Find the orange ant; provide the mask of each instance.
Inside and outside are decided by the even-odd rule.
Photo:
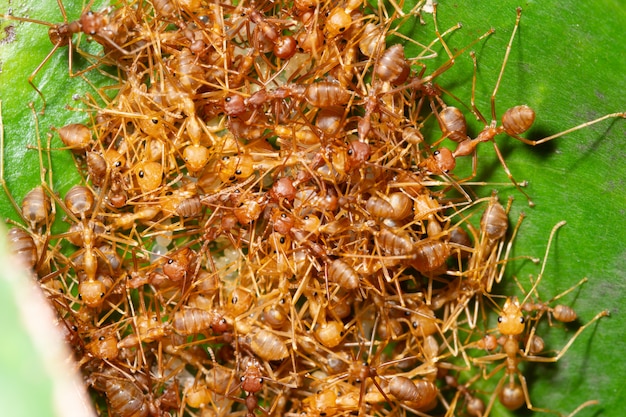
[[[608,114],[596,119],[571,128],[559,133],[537,140],[531,140],[519,136],[530,128],[535,120],[535,111],[527,105],[518,105],[507,110],[502,117],[502,123],[499,127],[496,112],[495,99],[507,64],[513,41],[520,23],[522,10],[518,6],[516,20],[504,57],[497,81],[491,96],[491,120],[490,124],[476,107],[475,100],[477,61],[474,51],[470,53],[473,61],[474,69],[472,81],[472,96],[471,100],[472,112],[486,126],[475,138],[471,138],[463,131],[465,126],[464,117],[460,112],[447,112],[444,119],[439,115],[439,121],[444,131],[448,132],[448,137],[456,136],[457,146],[453,152],[448,152],[444,155],[437,154],[438,160],[434,164],[441,167],[441,171],[446,172],[452,170],[456,164],[456,158],[460,156],[467,156],[473,153],[473,169],[472,178],[476,176],[476,168],[477,160],[476,147],[483,142],[492,142],[497,156],[507,176],[513,185],[528,199],[529,204],[532,208],[534,204],[529,195],[520,188],[524,185],[515,181],[495,140],[496,135],[504,133],[529,145],[536,146],[597,123],[607,119],[619,117],[626,118],[626,112]]]
[[[501,346],[502,352],[472,359],[474,363],[482,365],[495,361],[504,360],[501,364],[496,366],[490,373],[485,375],[486,380],[504,368],[505,373],[498,383],[483,416],[489,415],[497,396],[506,409],[515,410],[525,404],[529,409],[538,411],[551,412],[550,410],[534,407],[531,402],[526,380],[519,368],[520,362],[553,363],[558,361],[572,345],[578,336],[588,327],[601,318],[609,315],[608,311],[604,310],[595,315],[591,320],[577,330],[564,347],[553,356],[536,356],[541,349],[537,347],[535,338],[536,324],[532,326],[528,337],[524,336],[527,319],[524,314],[525,308],[532,311],[536,308],[534,304],[527,304],[528,299],[535,291],[542,278],[551,244],[557,230],[564,225],[563,220],[553,227],[549,238],[540,273],[532,288],[521,302],[514,296],[507,298],[498,318],[497,329],[501,336],[497,340],[497,345]],[[476,346],[486,348],[488,336],[476,342]],[[538,308],[542,314],[546,307],[542,305]],[[596,403],[592,401],[584,404],[580,407]],[[569,320],[569,316],[564,316],[564,320]],[[520,347],[525,341],[525,347]],[[538,321],[538,317],[532,320]]]

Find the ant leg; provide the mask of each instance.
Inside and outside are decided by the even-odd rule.
[[[471,50],[470,54],[473,62],[472,89],[471,94],[471,106],[472,112],[478,120],[482,122],[487,126],[488,124],[485,118],[482,114],[478,109],[475,102],[476,85],[477,75],[477,61],[475,52]],[[495,121],[495,115],[493,119]]]
[[[43,104],[40,114],[42,115],[45,113],[46,105],[46,101],[44,96],[40,89],[34,84],[34,79],[39,72],[43,67],[49,60],[61,45],[60,43],[57,43],[35,69],[28,78],[28,82],[31,86],[38,94],[42,98]]]
[[[537,287],[543,276],[547,262],[547,260],[552,242],[553,239],[557,230],[566,224],[566,221],[561,221],[555,225],[551,230],[546,249],[545,253],[543,258],[542,265],[539,275],[533,286],[526,296],[522,302],[523,305],[530,296],[530,294],[534,293]]]
[[[562,414],[556,411],[544,408],[534,407],[531,402],[529,393],[525,377],[519,371],[518,376],[519,380],[520,380],[526,403],[528,409],[536,412],[558,414],[559,416],[563,416]],[[580,405],[571,413],[565,417],[572,417],[576,414],[581,410],[589,406],[598,404],[598,400],[590,400],[585,402]]]
[[[590,126],[607,119],[620,117],[622,118],[626,118],[626,112],[619,112],[615,113],[608,114],[594,120],[583,123],[577,126],[571,128],[559,133],[552,135],[536,141],[531,140],[515,135],[509,135],[516,139],[521,141],[529,145],[535,146],[552,140],[576,131]]]
[[[584,330],[595,322],[603,317],[608,317],[610,314],[608,310],[603,310],[597,314],[587,323],[579,328],[576,332],[570,339],[566,345],[558,352],[556,356],[551,357],[531,356],[526,356],[525,359],[531,362],[551,363],[556,362],[564,355],[574,342],[576,339]]]
[[[449,58],[450,66],[454,64],[454,56],[444,40],[443,37],[449,33],[461,28],[463,26],[459,23],[452,27],[442,34],[440,34],[437,19],[437,3],[433,3],[433,19],[434,23],[435,33],[438,39],[441,43]]]
[[[569,414],[565,417],[572,417],[578,413],[580,411],[588,406],[597,405],[600,403],[596,400],[590,400],[585,402],[580,405],[574,410]]]
[[[512,249],[513,243],[517,234],[526,215],[522,212],[519,216],[515,227],[513,231],[512,235],[507,244],[504,257],[504,261],[509,259],[510,252]],[[497,278],[495,278],[495,282],[499,284],[502,280],[508,262],[505,262],[502,266],[499,273]],[[489,294],[491,291],[491,285],[488,289]]]
[[[526,182],[521,183],[521,184],[517,182],[513,177],[511,172],[502,155],[495,141],[493,143],[496,154],[501,163],[506,174],[509,179],[513,184],[527,199],[530,207],[534,207],[535,204],[527,193],[523,191],[521,187],[526,185]]]
[[[495,99],[506,66],[512,47],[512,43],[513,41],[520,23],[522,10],[520,6],[517,9],[517,16],[516,20],[510,39],[508,43],[502,65],[498,78],[491,97],[492,120],[497,120],[496,114]]]

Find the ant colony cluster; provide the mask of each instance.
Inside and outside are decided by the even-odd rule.
[[[327,2],[311,0],[218,3],[198,0],[121,1],[100,11],[85,11],[78,21],[54,24],[3,14],[13,24],[47,24],[54,49],[28,79],[46,103],[34,79],[54,52],[63,45],[93,64],[88,70],[106,73],[118,83],[83,96],[91,122],[55,128],[45,144],[37,132],[41,182],[17,204],[4,181],[6,162],[3,154],[0,183],[22,221],[10,224],[9,239],[15,254],[29,267],[58,314],[58,325],[72,347],[99,414],[126,417],[165,416],[489,416],[498,407],[551,411],[535,406],[523,371],[533,362],[557,362],[584,329],[609,312],[604,311],[577,329],[565,346],[545,346],[537,325],[550,322],[550,332],[564,332],[562,323],[578,321],[575,310],[556,301],[577,286],[545,302],[540,299],[542,277],[552,239],[561,223],[546,238],[546,251],[539,273],[518,296],[497,294],[522,217],[509,228],[510,200],[503,205],[496,194],[478,200],[467,186],[477,170],[476,147],[490,141],[512,184],[521,191],[493,139],[501,133],[534,145],[622,113],[612,114],[536,142],[520,137],[533,123],[536,113],[525,104],[511,108],[498,120],[493,103],[507,62],[505,57],[492,98],[491,122],[472,104],[470,112],[485,124],[476,138],[468,135],[464,112],[446,103],[451,101],[435,80],[493,30],[463,48],[449,48],[446,39],[460,24],[440,33],[434,8],[432,44],[421,46],[400,34],[401,25],[420,18],[421,6],[354,0]],[[51,164],[51,136],[57,135],[74,157],[84,180],[61,197],[53,188]],[[424,49],[418,56],[432,55],[437,48],[447,55],[447,61],[437,69],[405,56],[404,45]],[[79,33],[101,45],[101,56],[88,54],[71,43]],[[453,173],[459,157],[474,156],[474,174],[462,179]],[[55,220],[70,224],[64,233],[51,228]],[[436,120],[440,129],[423,130],[425,120]],[[596,402],[573,404],[571,414]],[[507,52],[522,17],[519,9]]]

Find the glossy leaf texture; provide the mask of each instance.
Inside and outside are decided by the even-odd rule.
[[[510,195],[516,196],[510,220],[513,224],[521,210],[527,214],[515,244],[514,255],[543,256],[551,228],[561,220],[567,221],[554,242],[538,293],[546,301],[588,276],[588,283],[562,299],[564,303],[573,305],[584,323],[604,308],[612,314],[587,330],[556,365],[534,366],[528,383],[534,405],[569,413],[585,400],[599,400],[599,405],[583,409],[577,416],[620,416],[626,391],[618,376],[626,374],[626,363],[622,361],[624,324],[622,306],[626,304],[626,254],[622,236],[626,230],[626,191],[626,158],[622,146],[626,138],[626,120],[613,118],[534,148],[501,134],[496,141],[517,181],[529,180],[528,192],[537,206],[529,209],[524,197],[510,185],[489,186],[473,189],[482,196],[498,187],[502,202]],[[490,120],[490,96],[496,82],[516,15],[516,7],[523,7],[523,16],[496,99],[498,117],[509,107],[527,103],[538,115],[527,137],[539,139],[607,114],[626,110],[623,31],[626,26],[626,11],[620,1],[602,0],[587,4],[579,2],[457,1],[442,0],[437,10],[441,31],[461,21],[464,27],[445,37],[453,52],[468,44],[493,26],[495,34],[473,46],[478,64],[475,100],[482,113]],[[39,183],[39,164],[36,151],[27,150],[25,144],[36,145],[34,118],[27,104],[32,101],[38,111],[42,101],[28,83],[28,77],[52,48],[44,25],[10,22],[15,28],[15,40],[0,43],[0,96],[3,106],[5,145],[5,179],[18,203],[27,191]],[[88,114],[66,110],[65,106],[77,106],[72,96],[94,91],[82,78],[68,78],[68,48],[60,48],[34,79],[48,101],[45,115],[39,117],[41,137],[45,142],[50,127],[88,119]],[[455,65],[435,80],[469,107],[472,87],[472,63],[468,50],[456,59]],[[53,151],[54,190],[62,194],[80,179],[70,152]],[[508,180],[489,143],[480,146],[477,180],[506,184]],[[14,14],[54,22],[62,21],[57,2],[49,0],[31,5],[10,2]],[[524,261],[514,261],[507,272],[507,291],[519,291],[512,277],[516,276],[526,290],[530,287],[529,273],[536,277],[540,267]],[[550,350],[562,347],[574,331],[558,328],[544,329]],[[411,37],[429,44],[432,31],[416,21],[402,29]],[[436,68],[447,59],[441,48],[436,48],[440,57],[421,61],[429,68]],[[78,18],[83,5],[64,1],[69,19]],[[18,220],[4,196],[0,201],[0,215]],[[96,85],[109,81],[94,70],[87,75]],[[481,129],[480,124],[465,110],[474,135]],[[431,15],[423,13],[425,25],[433,25]],[[493,415],[512,415],[508,411],[497,408]],[[53,136],[52,147],[62,146],[57,136]],[[1,13],[7,13],[8,6],[4,0]]]

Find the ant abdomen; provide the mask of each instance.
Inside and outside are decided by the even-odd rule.
[[[502,388],[499,394],[499,400],[507,409],[511,410],[515,410],[520,408],[525,402],[525,398],[523,390],[521,386],[515,383],[511,384],[506,384]]]
[[[15,227],[9,230],[8,235],[8,243],[12,251],[25,267],[34,268],[37,263],[38,259],[37,247],[31,235],[21,228]]]
[[[399,44],[394,44],[383,52],[378,61],[378,65],[375,71],[376,75],[384,82],[389,82],[393,84],[399,84],[405,81],[408,77],[410,71],[410,67],[407,62],[405,57],[404,48]]]
[[[456,142],[460,142],[465,140],[468,138],[467,133],[467,125],[465,117],[459,109],[451,106],[447,106],[439,112],[438,122],[443,133],[450,139]]]
[[[565,323],[569,323],[575,321],[578,317],[577,313],[571,307],[564,305],[558,305],[554,307],[553,312],[552,312],[555,319],[561,322]]]
[[[506,133],[512,135],[518,135],[527,131],[532,125],[535,119],[535,113],[533,109],[526,105],[519,105],[507,110],[502,117],[502,123]]]

